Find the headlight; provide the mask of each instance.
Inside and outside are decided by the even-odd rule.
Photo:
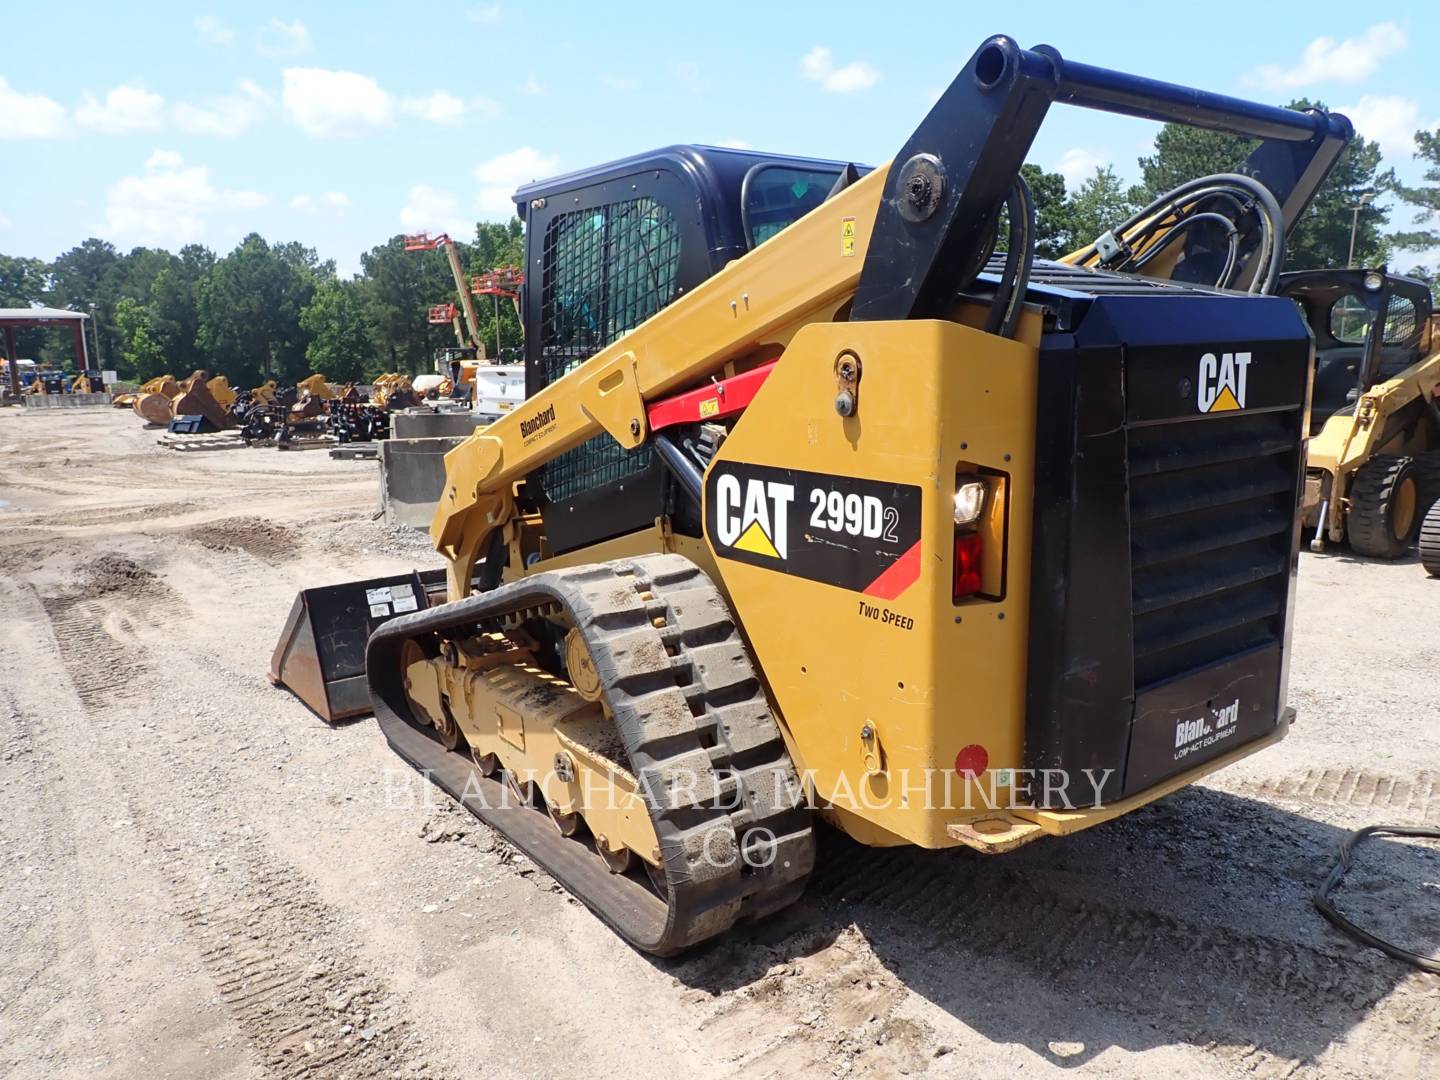
[[[986,484],[977,478],[961,476],[957,480],[957,486],[954,498],[954,521],[957,526],[972,526],[977,523],[984,509],[986,490]]]
[[[1384,282],[1383,276],[1377,272],[1371,271],[1366,274],[1363,279],[1364,288],[1373,292],[1380,290]]]

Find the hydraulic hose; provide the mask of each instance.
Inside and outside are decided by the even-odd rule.
[[[1017,176],[1010,190],[1006,204],[1009,222],[1006,259],[999,286],[992,300],[984,327],[985,332],[1013,338],[1033,266],[1036,225],[1036,211],[1031,193],[1023,177]]]
[[[1188,218],[1215,213],[1192,209],[1211,199],[1220,198],[1235,204],[1238,217],[1254,212],[1259,225],[1260,239],[1255,255],[1256,270],[1248,288],[1248,292],[1269,294],[1275,290],[1284,261],[1284,215],[1272,191],[1253,178],[1236,173],[1225,173],[1198,178],[1176,187],[1134,214],[1112,232],[1117,236],[1124,236],[1149,221],[1150,225],[1140,239],[1147,238],[1160,228],[1179,229]],[[1225,270],[1217,279],[1216,287],[1230,287],[1239,271],[1237,241],[1235,257],[1227,259]],[[1079,253],[1078,262],[1082,264],[1095,255],[1097,244],[1091,243]],[[1167,226],[1163,223],[1172,218],[1179,219]],[[1239,220],[1230,222],[1239,231]]]

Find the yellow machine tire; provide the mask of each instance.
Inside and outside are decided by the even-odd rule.
[[[1436,502],[1430,509],[1422,524],[1419,540],[1419,551],[1422,565],[1430,576],[1440,578],[1440,502]]]
[[[1377,455],[1357,470],[1350,491],[1350,509],[1346,524],[1347,538],[1355,553],[1370,557],[1392,559],[1404,555],[1415,537],[1420,521],[1419,479],[1413,457],[1394,455]]]

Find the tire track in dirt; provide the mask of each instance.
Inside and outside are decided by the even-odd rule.
[[[861,849],[839,840],[840,851],[823,852],[809,894],[814,901],[882,934],[918,935],[962,963],[989,961],[1017,965],[1046,990],[1147,1020],[1155,1027],[1266,1075],[1292,1075],[1326,1046],[1293,1042],[1286,1029],[1303,1014],[1325,1032],[1345,1033],[1366,1019],[1371,1047],[1377,1045],[1378,1026],[1392,1053],[1440,1068],[1440,1005],[1424,980],[1368,950],[1330,951],[1221,925],[1194,923],[1170,913],[1079,898],[1037,876],[998,864],[906,849]]]
[[[1222,789],[1249,797],[1268,801],[1285,800],[1320,806],[1337,806],[1381,809],[1398,812],[1406,820],[1393,823],[1416,824],[1440,822],[1440,774],[1423,771],[1407,778],[1356,767],[1315,767],[1287,777],[1221,783]]]
[[[299,531],[258,517],[236,517],[206,523],[189,528],[183,535],[210,550],[223,553],[242,551],[259,561],[271,566],[297,557],[305,539]]]
[[[145,650],[132,633],[137,622],[155,623],[163,606],[167,620],[189,613],[183,599],[157,576],[121,554],[99,555],[86,566],[73,590],[60,595],[39,597],[59,642],[63,662],[82,705],[91,708],[122,705],[143,696],[147,662]]]
[[[402,1014],[399,999],[361,966],[340,929],[341,915],[323,902],[303,874],[249,833],[248,826],[230,827],[209,800],[215,793],[213,780],[179,757],[174,743],[163,734],[154,733],[126,750],[131,757],[146,757],[120,779],[123,800],[171,887],[173,911],[187,930],[231,1015],[273,1076],[359,1078],[430,1075],[408,1063],[416,1055],[415,1034]],[[168,621],[185,608],[182,599],[159,578],[123,557],[107,557],[83,579],[80,593],[41,599],[59,644],[62,662],[93,730],[129,732],[147,679],[157,675],[143,646],[123,629],[153,618],[163,605]],[[144,777],[144,789],[134,786],[131,777]]]
[[[925,1072],[933,1056],[934,1032],[928,1025],[898,1014],[908,995],[905,984],[882,964],[856,927],[802,928],[781,944],[780,952],[789,956],[775,963],[776,949],[762,944],[776,929],[765,925],[753,929],[761,940],[742,931],[684,966],[682,977],[688,984],[704,986],[719,980],[731,987],[713,995],[697,991],[705,1013],[696,1030],[716,1047],[716,1056],[741,1075],[761,1077],[915,1075]]]

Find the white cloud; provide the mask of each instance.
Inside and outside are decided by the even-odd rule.
[[[503,8],[499,3],[482,5],[471,9],[467,13],[467,18],[472,22],[484,25],[498,23],[503,18]]]
[[[1258,66],[1249,77],[1249,81],[1277,90],[1291,90],[1324,82],[1339,82],[1352,83],[1363,81],[1376,71],[1381,61],[1403,50],[1407,44],[1407,35],[1396,22],[1382,22],[1369,27],[1358,37],[1337,41],[1334,37],[1324,36],[1313,39],[1305,48],[1299,62],[1292,66],[1270,64]]]
[[[210,217],[215,214],[256,208],[266,204],[267,198],[256,191],[219,189],[212,183],[208,167],[186,164],[180,154],[173,151],[156,150],[145,163],[142,175],[123,178],[108,190],[104,228],[108,236],[125,242],[174,247],[204,239]]]
[[[86,93],[83,102],[75,108],[75,118],[78,125],[106,134],[121,134],[159,129],[162,125],[165,102],[161,95],[152,93],[137,85],[124,85],[110,89],[102,102],[95,99],[93,95]]]
[[[1056,170],[1064,177],[1067,191],[1074,191],[1080,187],[1083,182],[1091,177],[1098,168],[1108,164],[1108,159],[1102,155],[1093,151],[1081,148],[1071,148],[1064,153]]]
[[[497,118],[502,114],[501,104],[490,98],[482,96],[477,96],[470,99],[468,106],[470,110],[486,118],[492,119]]]
[[[880,81],[881,75],[873,66],[864,61],[855,61],[837,68],[830,49],[824,46],[816,46],[801,59],[801,71],[805,77],[820,84],[826,91],[844,93],[868,89]]]
[[[272,98],[251,80],[242,80],[237,94],[226,95],[209,101],[202,105],[178,103],[170,110],[177,126],[188,133],[229,137],[239,135],[259,120],[265,109],[275,104]]]
[[[514,204],[510,197],[517,187],[534,179],[552,176],[558,171],[558,157],[544,154],[530,147],[521,147],[481,163],[474,171],[474,177],[482,185],[476,202],[481,212],[489,220],[507,220],[514,215]]]
[[[598,76],[600,81],[606,88],[619,92],[627,92],[635,90],[639,85],[639,80],[631,76],[622,76],[605,73]]]
[[[0,228],[8,228],[13,225],[13,220],[8,216],[0,212]]]
[[[291,198],[288,205],[293,209],[308,213],[317,213],[324,212],[341,213],[350,206],[350,198],[343,191],[329,191],[318,195],[300,194]]]
[[[1415,151],[1414,134],[1417,130],[1428,129],[1435,125],[1420,121],[1420,106],[1417,100],[1398,96],[1363,95],[1358,103],[1339,107],[1337,111],[1350,118],[1358,134],[1379,144],[1382,151],[1386,156],[1409,158]]]
[[[525,94],[532,96],[539,96],[546,94],[546,88],[544,84],[539,81],[533,73],[529,73],[522,89]]]
[[[428,184],[419,184],[410,188],[406,202],[399,213],[400,223],[406,232],[429,231],[432,235],[443,231],[457,239],[470,240],[475,230],[475,221],[462,215],[458,198],[450,192],[438,189]]]
[[[403,100],[400,105],[401,110],[433,123],[449,125],[456,125],[462,122],[467,113],[473,112],[489,118],[500,116],[500,107],[494,100],[484,97],[476,97],[466,101],[444,90],[438,90],[424,97]]]
[[[698,63],[687,61],[675,61],[667,65],[667,72],[672,79],[693,93],[700,93],[703,88],[701,69]]]
[[[320,137],[340,137],[357,136],[392,123],[395,108],[393,99],[373,78],[353,72],[311,68],[289,68],[284,70],[282,98],[285,109],[297,126],[310,135]]]
[[[747,150],[752,149],[751,144],[745,140],[741,139],[729,139],[721,141],[718,145],[722,147],[740,150]]]
[[[256,49],[262,55],[273,59],[294,58],[308,53],[311,48],[309,29],[304,22],[297,18],[288,22],[273,16],[268,23],[258,31],[256,38]]]
[[[217,15],[203,15],[195,18],[193,24],[196,31],[201,40],[210,44],[223,45],[229,44],[235,38],[235,33]]]
[[[11,87],[4,78],[0,76],[0,138],[53,138],[64,134],[66,129],[65,110],[61,105],[42,94],[23,93]]]
[[[466,110],[466,104],[464,100],[446,91],[438,90],[425,97],[404,100],[401,106],[403,110],[433,123],[453,125],[458,124],[463,120]]]

